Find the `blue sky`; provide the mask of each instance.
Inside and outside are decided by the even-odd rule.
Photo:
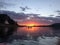
[[[1,2],[4,4],[1,4],[0,5],[1,8],[1,5],[3,5],[1,9],[2,10],[6,10],[18,12],[30,13],[34,13],[41,14],[43,16],[56,15],[57,15],[56,12],[58,10],[60,10],[60,0],[0,0],[0,4]],[[27,6],[27,7],[31,9],[26,9],[26,11],[22,11],[20,7],[24,7],[23,8]]]

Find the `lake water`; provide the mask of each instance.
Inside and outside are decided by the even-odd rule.
[[[60,29],[57,28],[52,28],[52,27],[0,27],[0,45],[5,45],[5,43],[12,43],[13,42],[13,40],[33,40],[33,41],[38,41],[40,39],[40,44],[41,42],[44,44],[45,43],[45,45],[47,44],[48,45],[48,43],[46,42],[46,40],[49,41],[51,40],[51,38],[54,38],[52,40],[54,39],[54,41],[51,41],[51,42],[54,42],[56,40],[57,43],[59,43],[60,42]],[[43,43],[42,40],[43,40]],[[59,44],[56,44],[59,45]],[[55,38],[57,38],[55,39]],[[40,38],[39,37],[40,37]],[[44,40],[43,40],[44,39]],[[57,39],[57,40],[56,40]],[[44,41],[45,41],[45,42]],[[46,42],[46,43],[45,42]],[[55,44],[55,43],[54,44]]]
[[[60,37],[60,29],[58,29],[50,27],[18,27],[17,30],[16,35],[22,36],[26,36],[30,35],[32,37],[37,37],[38,38],[40,36],[46,36],[51,37],[56,36]]]

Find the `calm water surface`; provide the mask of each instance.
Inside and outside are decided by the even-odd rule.
[[[15,39],[28,40],[28,39],[37,40],[38,37],[44,37],[42,36],[51,37],[57,36],[55,37],[60,37],[60,29],[58,29],[50,27],[0,27],[0,43],[9,42],[10,42]]]
[[[43,36],[59,36],[60,38],[60,29],[56,29],[51,27],[30,27],[32,28],[25,27],[18,27],[17,30],[16,35],[20,35],[18,36],[22,35],[26,35],[25,36],[29,34],[29,35],[33,36],[37,36],[37,37],[45,35]]]

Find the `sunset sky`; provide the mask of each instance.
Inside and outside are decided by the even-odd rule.
[[[28,22],[34,22],[36,24],[49,24],[56,23],[60,23],[60,0],[0,0],[0,13],[4,13],[7,14],[13,19],[18,22],[20,23],[18,24],[22,24],[23,23],[24,24]]]
[[[60,10],[60,0],[0,0],[0,9],[2,10],[6,10],[18,12],[20,13],[21,12],[28,13],[32,13],[39,14],[43,16],[47,16],[52,15],[50,16],[54,15],[58,15],[55,13],[58,12],[59,14]],[[22,11],[22,8],[24,8],[27,10],[23,11]],[[25,7],[29,8],[30,9],[26,9]],[[21,8],[19,7],[23,7]]]

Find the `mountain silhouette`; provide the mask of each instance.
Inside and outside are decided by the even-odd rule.
[[[53,23],[55,24],[51,24],[50,27],[53,27],[55,29],[60,29],[60,23]]]
[[[0,14],[0,24],[2,25],[3,24],[7,24],[5,23],[7,20],[8,24],[13,25],[19,25],[17,23],[6,14]]]

